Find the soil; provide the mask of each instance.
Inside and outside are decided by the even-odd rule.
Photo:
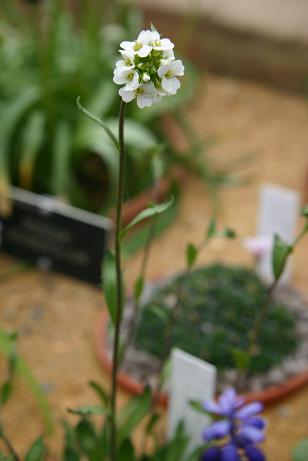
[[[216,77],[203,77],[195,102],[188,109],[188,115],[201,137],[212,142],[204,154],[215,167],[226,168],[236,164],[235,173],[248,174],[249,181],[239,187],[225,188],[220,195],[221,203],[220,222],[234,228],[243,236],[254,235],[256,224],[256,208],[260,184],[271,182],[303,192],[308,163],[308,106],[305,100],[251,83]],[[0,256],[0,309],[1,327],[21,330],[19,341],[19,351],[31,367],[38,380],[42,384],[57,420],[67,416],[65,408],[95,403],[95,399],[87,384],[89,378],[99,381],[109,387],[109,379],[101,369],[94,352],[94,329],[103,308],[103,300],[100,290],[60,275],[52,274],[43,274],[33,270],[5,277],[1,276],[15,262],[4,256]],[[211,214],[211,202],[204,184],[189,175],[183,185],[183,192],[180,212],[172,226],[154,242],[147,278],[156,278],[163,273],[167,275],[184,269],[184,252],[187,241],[196,242],[201,241],[208,218]],[[290,461],[290,452],[296,441],[308,435],[308,387],[265,413],[269,423],[268,438],[265,447],[269,461]],[[27,446],[44,429],[39,411],[31,394],[23,380],[19,379],[16,386],[16,398],[10,403],[3,416],[8,432],[20,454],[24,454]],[[202,256],[200,264],[218,260],[228,263],[252,264],[251,258],[238,242],[224,242],[220,240],[214,242]],[[307,269],[308,245],[306,239],[294,256],[293,286],[308,296]],[[130,289],[140,266],[141,254],[137,255],[126,262],[126,285]],[[61,429],[57,428],[47,439],[53,456],[59,456],[61,449]],[[236,161],[246,154],[252,155],[250,162]],[[1,361],[0,380],[4,380],[5,370]],[[121,390],[119,404],[126,401],[127,397]]]

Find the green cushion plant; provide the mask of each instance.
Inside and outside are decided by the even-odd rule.
[[[249,334],[267,295],[267,287],[251,269],[216,264],[205,267],[198,268],[177,277],[158,290],[142,309],[135,342],[137,347],[147,351],[156,357],[163,358],[169,355],[171,347],[175,346],[214,364],[221,370],[234,367],[234,350],[247,350],[249,345]],[[278,364],[288,355],[295,351],[298,343],[295,326],[296,322],[295,316],[281,303],[273,300],[270,304],[267,318],[260,333],[258,354],[250,361],[249,372],[261,373]],[[174,308],[174,299],[178,299],[175,311],[172,331],[167,350],[164,339],[170,326],[170,317]]]

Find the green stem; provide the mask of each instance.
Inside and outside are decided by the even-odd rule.
[[[126,107],[126,103],[121,101],[119,116],[119,163],[118,184],[116,210],[115,237],[115,250],[116,278],[117,282],[116,287],[116,316],[114,340],[112,376],[111,401],[111,434],[110,457],[111,461],[117,461],[117,435],[116,412],[116,406],[117,394],[116,389],[119,360],[119,349],[120,331],[123,306],[122,278],[121,261],[121,242],[122,220],[122,208],[124,196],[125,168],[125,155],[124,132],[124,126]]]

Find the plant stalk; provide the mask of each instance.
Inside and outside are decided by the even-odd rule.
[[[116,316],[114,340],[112,367],[111,407],[111,418],[110,457],[111,461],[117,461],[117,429],[116,414],[117,392],[116,392],[118,368],[119,364],[119,353],[120,331],[123,306],[122,277],[121,254],[121,242],[122,220],[122,209],[124,197],[125,167],[125,155],[124,132],[124,127],[126,107],[126,103],[121,100],[119,116],[119,163],[118,184],[116,204],[115,242],[116,285]]]

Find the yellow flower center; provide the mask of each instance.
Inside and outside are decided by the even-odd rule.
[[[165,77],[165,78],[169,79],[173,77],[173,74],[170,70],[166,72]]]
[[[134,77],[134,72],[130,72],[127,76],[128,80],[132,81]]]
[[[136,96],[142,95],[144,93],[144,89],[140,88],[137,88],[135,91]]]
[[[134,49],[135,51],[139,51],[142,47],[142,44],[139,42],[135,42]]]

